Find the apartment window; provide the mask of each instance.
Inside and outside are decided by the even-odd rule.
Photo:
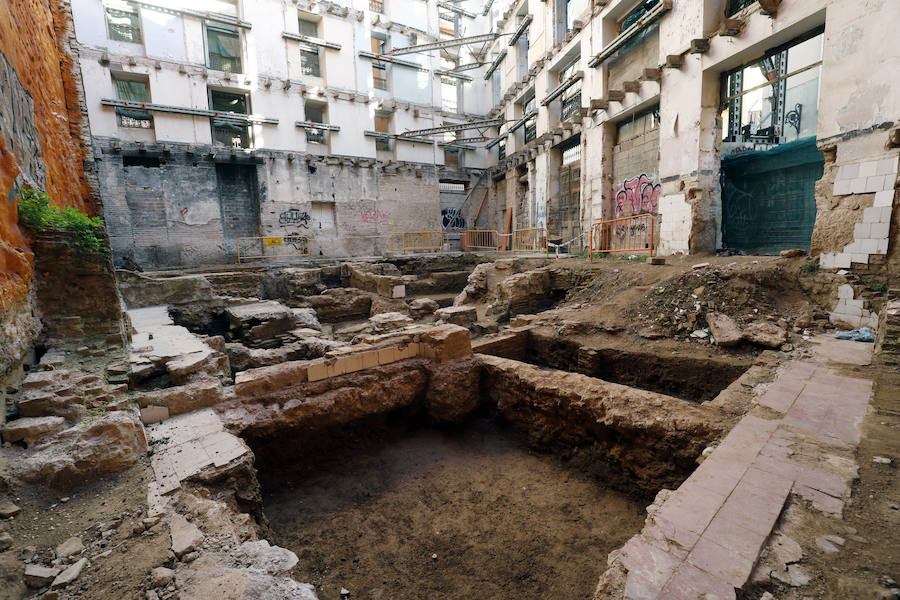
[[[382,115],[376,114],[374,121],[374,128],[376,132],[390,133],[390,117],[386,115]],[[391,138],[387,136],[379,136],[375,138],[377,151],[391,151]]]
[[[372,66],[373,87],[376,89],[388,90],[387,67],[383,62],[373,61]],[[387,49],[387,40],[379,37],[371,36],[371,53],[379,55],[386,53]]]
[[[130,4],[123,4],[118,8],[106,7],[106,15],[108,34],[110,40],[134,43],[141,43],[142,39],[139,14],[136,7]]]
[[[728,142],[759,144],[764,146],[783,143],[807,137],[815,136],[816,132],[823,35],[820,29],[787,45],[769,51],[759,60],[724,74],[722,88],[724,97],[723,102],[722,122],[726,125],[723,132],[723,141]]]
[[[307,103],[305,106],[305,116],[307,121],[324,124],[326,123],[325,110],[324,106],[316,104]],[[325,130],[317,128],[306,128],[306,139],[308,143],[312,143],[325,144]]]
[[[562,166],[567,166],[580,161],[581,157],[581,147],[580,142],[562,150]]]
[[[125,101],[146,103],[150,101],[148,83],[144,81],[138,81],[114,79],[117,98]],[[149,110],[123,107],[116,107],[115,111],[119,126],[131,128],[149,129],[153,127],[153,119]]]
[[[239,33],[236,29],[207,25],[208,63],[210,68],[231,73],[243,73],[241,54],[241,43]]]
[[[249,124],[243,121],[231,119],[225,117],[215,118],[211,118],[213,133],[214,144],[238,148],[250,148],[250,129]],[[215,111],[248,114],[248,95],[214,91],[210,91],[210,108]]]
[[[506,139],[499,141],[497,148],[498,148],[498,160],[502,160],[506,158]]]
[[[369,9],[370,11],[383,14],[384,12],[384,4],[383,0],[369,0]]]
[[[318,24],[317,22],[304,19],[299,19],[299,31],[301,35],[311,37],[318,38]]]
[[[573,84],[562,93],[561,100],[561,120],[565,121],[579,111],[581,107],[581,96],[582,86],[580,80]],[[578,64],[578,57],[560,72],[559,81],[561,83],[565,82],[576,73]]]
[[[526,120],[524,124],[524,140],[526,144],[536,138],[536,121],[537,119],[535,98],[531,97],[524,105],[524,114],[527,115],[531,113],[535,113],[531,117]]]

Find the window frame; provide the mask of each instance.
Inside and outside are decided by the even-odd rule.
[[[113,73],[112,78],[114,86],[116,99],[124,101],[147,103],[151,102],[149,81],[142,79],[118,77]],[[116,106],[115,110],[118,126],[130,129],[139,129],[150,130],[154,129],[154,121],[152,113],[149,110],[121,107]],[[125,82],[142,84],[146,93],[144,100],[137,100],[121,97],[119,82]],[[146,121],[146,125],[140,124]]]
[[[250,97],[249,93],[225,91],[208,88],[208,101],[211,110],[222,112],[233,112],[246,115],[251,114]],[[217,146],[238,149],[250,149],[254,147],[253,130],[249,122],[243,124],[244,135],[246,136],[246,145],[235,146],[233,142],[235,137],[232,137],[232,145],[221,143],[217,138],[217,128],[221,130],[225,125],[232,126],[237,126],[232,122],[224,122],[217,126],[215,117],[210,117],[210,121],[213,146]],[[213,99],[214,95],[222,95],[239,97],[243,97],[244,101],[244,112],[230,111],[215,107]]]
[[[206,63],[208,68],[234,74],[243,74],[244,68],[243,43],[242,33],[240,28],[217,24],[212,24],[206,21],[204,29],[204,37],[206,56]],[[210,31],[214,31],[217,35],[222,34],[232,35],[236,37],[240,49],[238,57],[227,57],[217,53],[221,60],[225,61],[232,60],[237,60],[240,68],[236,70],[221,69],[213,65],[210,41]]]
[[[106,23],[107,36],[110,41],[139,44],[143,44],[143,33],[142,29],[140,8],[136,5],[129,3],[123,3],[128,8],[122,8],[110,6],[104,6],[104,16]],[[136,30],[137,35],[137,39],[125,39],[118,37],[114,34],[113,24],[110,20],[111,12],[116,12],[122,15],[128,15],[133,17],[133,23],[131,27]]]

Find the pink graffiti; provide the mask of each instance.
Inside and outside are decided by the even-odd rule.
[[[631,204],[631,215],[651,213],[655,214],[658,209],[658,204],[661,186],[652,182],[645,173],[633,179],[626,179],[616,192],[615,199],[615,217],[626,216],[627,204]]]
[[[378,224],[380,225],[385,223],[389,220],[390,216],[388,213],[381,211],[376,208],[365,209],[360,212],[361,220],[365,223],[374,224]]]
[[[180,210],[180,215],[183,220],[184,220],[189,212],[189,208],[187,207],[185,207]]]

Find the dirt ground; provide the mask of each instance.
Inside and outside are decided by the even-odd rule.
[[[22,509],[18,516],[0,523],[0,531],[8,531],[14,539],[13,549],[0,553],[0,600],[10,600],[36,596],[37,591],[26,587],[22,579],[24,564],[21,559],[31,553],[37,553],[41,564],[49,564],[52,558],[52,549],[70,537],[81,537],[90,563],[78,580],[78,585],[67,589],[67,596],[96,600],[143,599],[151,569],[168,561],[170,542],[168,529],[160,524],[136,536],[134,529],[146,515],[146,483],[152,476],[149,465],[142,462],[126,471],[76,490],[53,490],[40,486],[15,487],[7,496]]]
[[[643,505],[604,488],[602,483],[567,468],[557,457],[532,453],[509,433],[482,419],[463,431],[447,432],[425,429],[344,452],[292,472],[262,478],[279,482],[278,490],[264,490],[264,506],[277,543],[295,551],[301,559],[294,577],[314,584],[321,600],[337,600],[342,586],[356,598],[391,600],[513,598],[520,600],[590,598],[609,551],[621,545],[643,525]]]

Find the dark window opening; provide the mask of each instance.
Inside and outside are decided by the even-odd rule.
[[[498,143],[498,160],[503,160],[506,156],[506,140],[503,140]]]
[[[726,12],[729,17],[733,15],[756,2],[756,0],[728,0],[728,7]]]
[[[161,162],[158,157],[135,155],[124,155],[122,159],[123,161],[123,167],[133,167],[156,168],[161,167]]]
[[[234,119],[215,118],[211,119],[213,130],[214,144],[238,148],[250,148],[250,128],[248,123]],[[210,101],[212,110],[216,111],[243,114],[248,114],[248,99],[246,95],[214,91],[210,91]]]
[[[213,27],[207,24],[207,37],[209,64],[210,68],[231,73],[239,73],[243,72],[241,55],[242,57],[240,36],[237,30],[221,27]]]
[[[325,123],[325,116],[324,107],[320,105],[310,104],[306,104],[304,109],[306,120],[316,123]],[[325,130],[318,128],[306,128],[306,139],[308,143],[314,143],[325,144]]]
[[[536,138],[536,113],[524,122],[524,135],[525,143],[528,143]],[[524,111],[525,115],[536,111],[535,97],[531,97],[524,105]]]

